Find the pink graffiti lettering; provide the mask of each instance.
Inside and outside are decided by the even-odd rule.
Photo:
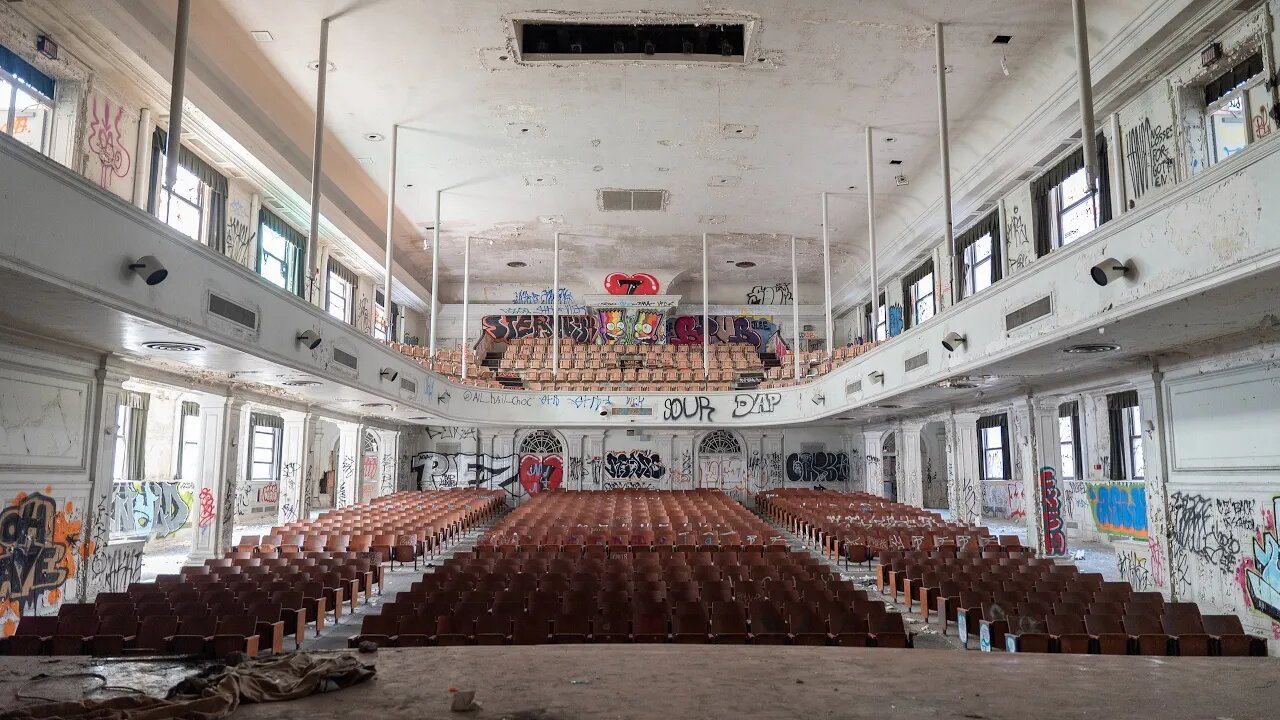
[[[202,487],[199,494],[200,514],[197,525],[201,528],[205,528],[212,524],[216,517],[215,503],[212,491],[207,487]]]
[[[99,107],[98,97],[91,101],[89,134],[86,142],[90,151],[98,157],[101,167],[99,182],[101,187],[107,188],[113,177],[118,178],[127,178],[132,166],[131,156],[122,144],[121,122],[123,115],[123,108],[117,105],[113,114],[110,102],[103,98]]]
[[[1057,486],[1054,468],[1046,466],[1040,469],[1040,481],[1042,497],[1042,515],[1044,526],[1043,532],[1046,555],[1055,556],[1065,555],[1067,550],[1067,541],[1061,514],[1060,494]]]

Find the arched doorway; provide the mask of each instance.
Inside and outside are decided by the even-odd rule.
[[[891,431],[885,434],[881,445],[881,462],[883,497],[896,502],[898,498],[898,493],[896,471],[897,462],[896,441],[896,432]]]
[[[564,476],[563,444],[557,435],[547,430],[538,430],[526,434],[522,439],[519,446],[519,484],[507,488],[516,497],[526,494],[532,494],[545,490],[553,490],[561,487]]]
[[[735,433],[722,429],[712,431],[703,436],[698,445],[698,487],[720,489],[740,499],[744,496],[755,492],[749,480],[747,464],[743,444]]]

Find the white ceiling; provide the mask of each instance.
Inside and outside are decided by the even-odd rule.
[[[1006,80],[1000,60],[1015,68],[1033,61],[1041,41],[1070,34],[1070,4],[1064,0],[871,0],[819,3],[751,0],[727,6],[672,0],[660,4],[598,0],[573,3],[575,14],[690,21],[713,14],[738,16],[754,24],[745,64],[594,62],[521,64],[514,60],[512,17],[528,17],[549,8],[504,0],[272,0],[220,0],[242,31],[268,30],[275,40],[254,45],[301,98],[314,102],[316,74],[306,66],[317,58],[320,19],[332,15],[327,128],[384,190],[390,142],[368,142],[363,136],[401,123],[398,206],[419,228],[435,219],[435,189],[444,188],[441,278],[446,287],[460,281],[462,238],[468,234],[495,240],[472,258],[472,275],[482,283],[523,282],[522,272],[505,266],[511,260],[549,264],[552,232],[567,232],[561,270],[571,282],[596,283],[587,268],[661,269],[690,280],[701,264],[700,233],[738,233],[712,239],[716,258],[757,262],[755,270],[729,269],[723,279],[739,283],[789,280],[787,235],[808,237],[800,250],[801,283],[821,281],[819,193],[843,192],[831,200],[832,247],[837,283],[865,263],[865,163],[862,134],[866,125],[884,128],[877,143],[878,210],[886,215],[911,211],[906,188],[894,187],[889,159],[901,159],[908,178],[938,174],[933,22],[946,22],[952,126],[959,129]],[[665,189],[671,193],[667,211],[659,213],[602,213],[596,206],[597,188]],[[429,278],[431,258],[409,228],[400,231],[399,261],[421,280]],[[996,33],[1014,36],[1009,46],[992,45]],[[746,126],[744,140],[728,126]],[[708,224],[705,216],[723,216],[723,223]]]

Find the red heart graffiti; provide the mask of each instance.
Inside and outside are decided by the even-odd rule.
[[[558,455],[546,456],[524,455],[520,460],[520,483],[530,495],[543,490],[550,490],[559,488],[563,478],[563,466],[562,459]]]
[[[658,281],[652,274],[644,273],[627,274],[615,272],[610,274],[605,278],[604,285],[607,292],[612,295],[657,295],[661,287]]]

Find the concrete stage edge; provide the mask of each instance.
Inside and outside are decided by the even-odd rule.
[[[991,653],[918,650],[647,645],[562,646],[389,649],[358,657],[377,666],[378,678],[359,687],[287,703],[241,706],[234,718],[379,720],[405,718],[546,718],[618,718],[980,718],[984,720],[1040,718],[1265,718],[1280,715],[1280,658],[1159,658]],[[0,709],[15,707],[14,691],[39,672],[56,675],[87,671],[107,674],[109,685],[126,685],[159,695],[191,669],[171,659],[98,663],[91,658],[30,658],[0,657]],[[79,680],[32,686],[23,692],[64,700],[80,698]],[[474,691],[482,709],[464,714],[449,712],[449,687]]]

